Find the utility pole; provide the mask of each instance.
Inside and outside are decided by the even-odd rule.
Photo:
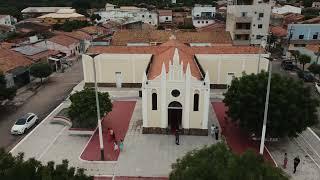
[[[293,29],[294,31],[293,26],[291,26],[289,30],[289,35],[286,46],[284,50],[286,51],[284,52],[285,54],[286,55],[289,48],[291,39],[293,34],[292,33]]]
[[[270,88],[271,84],[272,70],[272,58],[265,58],[269,60],[269,70],[268,79],[267,90],[265,102],[264,116],[263,123],[261,139],[260,148],[260,154],[263,155],[265,143],[266,127],[267,122],[268,108],[269,104]]]
[[[98,94],[98,89],[96,77],[96,69],[95,64],[95,60],[94,58],[99,54],[90,54],[89,56],[92,58],[93,64],[94,81],[95,87],[96,106],[97,110],[97,117],[98,125],[99,139],[100,149],[100,153],[101,161],[103,161],[105,160],[104,155],[104,148],[102,132],[101,118],[100,113],[100,108]]]

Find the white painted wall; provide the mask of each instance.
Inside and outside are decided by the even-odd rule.
[[[79,55],[79,53],[80,43],[76,43],[72,44],[69,46],[65,46],[46,40],[48,41],[42,41],[38,43],[35,44],[35,46],[42,47],[44,47],[48,49],[53,50],[59,51],[64,53],[68,56],[73,55],[71,54],[75,53],[75,55]]]
[[[96,62],[97,80],[98,83],[116,83],[116,72],[121,72],[122,78],[122,83],[142,83],[142,76],[146,69],[151,58],[152,54],[101,54],[95,57]],[[94,83],[93,68],[92,61],[90,57],[86,55],[82,55],[82,59],[84,76],[84,81],[87,83]]]
[[[289,5],[285,5],[281,7],[273,7],[272,12],[272,13],[281,14],[290,13],[294,13],[301,14],[301,8],[299,7],[297,7]]]
[[[113,8],[115,9],[110,9],[105,11],[95,12],[95,14],[99,14],[101,16],[101,20],[98,22],[106,22],[110,20],[115,21],[122,23],[127,23],[139,21],[150,24],[155,26],[158,25],[158,15],[157,13],[152,11],[148,11],[147,9],[142,8],[138,8],[135,10],[126,10],[118,8]]]
[[[10,25],[14,25],[17,21],[17,19],[9,15],[7,15],[1,18],[0,19],[0,24],[10,26]]]
[[[172,16],[159,16],[159,23],[161,23],[172,22]]]
[[[243,72],[249,74],[254,73],[256,74],[258,70],[258,64],[259,54],[197,54],[196,56],[200,64],[205,71],[209,70],[210,84],[227,84],[228,80],[228,73],[234,73],[236,77],[241,77]],[[268,60],[262,57],[268,57],[268,54],[262,54],[260,61],[260,70],[267,70],[268,66]]]

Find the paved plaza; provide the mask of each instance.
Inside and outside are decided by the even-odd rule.
[[[41,123],[20,142],[11,152],[15,155],[21,152],[25,152],[25,158],[34,157],[44,163],[52,160],[59,164],[63,159],[68,159],[71,166],[87,169],[88,175],[127,176],[167,177],[171,170],[171,165],[177,158],[181,157],[187,152],[198,148],[218,142],[210,136],[181,136],[181,145],[175,145],[174,135],[146,135],[142,133],[141,120],[142,122],[141,100],[137,97],[130,96],[129,100],[135,99],[136,103],[124,142],[124,152],[120,153],[118,161],[93,162],[81,160],[80,156],[82,152],[89,140],[91,136],[86,136],[70,135],[68,126],[51,122],[54,117],[62,109],[70,106],[70,102],[66,101],[59,106]],[[210,118],[209,126],[213,123],[218,124],[215,114],[210,107]],[[119,97],[119,93],[114,94],[110,91],[112,98],[125,100],[125,98]]]
[[[17,145],[11,152],[15,155],[20,152],[24,152],[26,158],[34,157],[44,163],[52,160],[59,164],[63,159],[68,159],[71,166],[87,169],[88,175],[99,175],[105,177],[99,179],[107,179],[116,176],[116,179],[127,179],[124,177],[135,177],[139,176],[150,177],[167,177],[171,170],[171,164],[181,157],[187,152],[196,148],[200,148],[206,145],[217,143],[211,136],[181,136],[181,145],[177,146],[174,141],[174,135],[168,135],[142,134],[142,105],[137,91],[132,89],[124,89],[106,88],[102,91],[108,91],[113,100],[120,101],[131,101],[136,102],[124,141],[124,152],[121,152],[117,161],[107,161],[103,162],[87,161],[81,160],[80,155],[85,148],[90,138],[90,135],[71,135],[69,131],[69,126],[50,122],[58,113],[62,109],[70,106],[70,101],[67,100],[60,105]],[[303,146],[300,145],[293,139],[267,146],[277,164],[281,167],[283,159],[283,153],[287,151],[289,160],[288,167],[285,171],[291,176],[293,180],[317,180],[320,175],[319,169],[306,154]],[[300,155],[301,161],[296,174],[292,174],[292,160],[295,155]],[[219,125],[216,114],[211,106],[209,117],[209,127],[212,123]],[[223,91],[211,92],[212,101],[221,102],[221,99]],[[75,89],[82,90],[78,85]]]

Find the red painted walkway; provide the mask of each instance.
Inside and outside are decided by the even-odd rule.
[[[129,123],[133,113],[136,102],[134,101],[113,101],[113,107],[112,111],[107,116],[103,118],[102,124],[103,130],[104,149],[105,161],[116,161],[119,155],[119,151],[114,152],[113,147],[113,142],[110,137],[107,131],[108,128],[112,128],[115,133],[117,141],[123,139],[125,145],[125,136],[128,129]],[[84,160],[93,161],[100,161],[100,148],[99,143],[98,128],[91,138],[88,144],[83,152],[80,157]]]
[[[223,102],[212,102],[212,105],[222,130],[221,132],[225,137],[228,145],[232,150],[234,152],[238,154],[242,154],[244,152],[248,149],[250,149],[259,154],[260,142],[261,141],[254,141],[250,139],[248,134],[244,132],[234,123],[226,119],[225,120],[227,107],[225,106]],[[269,153],[265,150],[264,157],[267,160],[273,163],[274,165],[274,163]]]

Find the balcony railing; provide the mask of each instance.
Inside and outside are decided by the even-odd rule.
[[[235,29],[234,32],[236,34],[251,34],[251,29]]]
[[[242,17],[235,17],[235,21],[238,23],[248,23],[252,22],[252,17],[244,16]]]

